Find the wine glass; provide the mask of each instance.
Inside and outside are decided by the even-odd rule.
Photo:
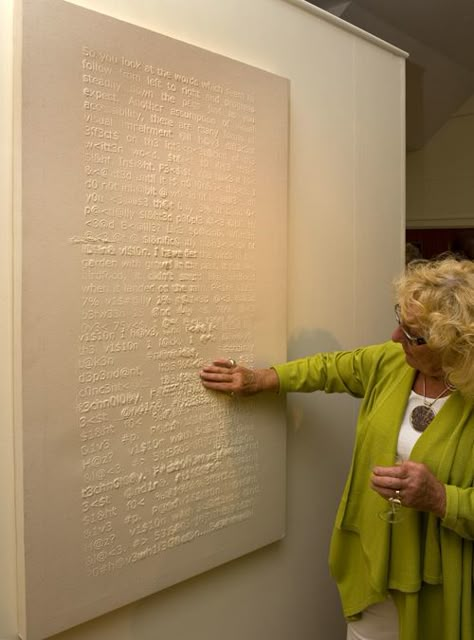
[[[398,494],[396,496],[388,498],[389,507],[378,513],[378,515],[381,519],[390,524],[395,524],[401,522],[404,518],[404,512],[401,500]],[[396,455],[394,463],[395,465],[399,465],[404,462],[404,458],[400,455]]]

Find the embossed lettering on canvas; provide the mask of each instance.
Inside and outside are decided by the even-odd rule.
[[[21,232],[18,237],[17,322],[17,410],[18,514],[21,578],[22,635],[29,640],[48,636],[183,580],[281,538],[284,532],[285,471],[285,419],[283,399],[272,396],[241,400],[205,391],[198,380],[199,367],[216,357],[227,357],[253,367],[286,359],[286,228],[289,82],[277,75],[123,22],[56,0],[24,0],[22,59],[21,148]]]

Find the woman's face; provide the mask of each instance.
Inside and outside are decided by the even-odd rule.
[[[429,377],[444,377],[443,371],[441,367],[441,359],[439,354],[433,351],[425,344],[416,344],[416,338],[421,337],[415,315],[408,315],[400,320],[391,337],[394,342],[400,343],[405,353],[407,364]]]

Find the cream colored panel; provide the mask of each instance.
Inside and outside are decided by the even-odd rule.
[[[284,405],[279,399],[237,400],[205,391],[199,383],[198,369],[215,356],[231,357],[243,364],[256,365],[285,359],[286,320],[286,229],[288,82],[283,78],[81,8],[54,0],[27,0],[23,6],[22,239],[21,359],[16,382],[22,385],[22,427],[18,437],[19,485],[20,563],[24,562],[22,635],[30,640],[50,635],[173,584],[280,538],[284,530]]]
[[[355,259],[353,283],[356,300],[360,300],[369,292],[373,292],[373,299],[379,307],[376,315],[371,305],[358,304],[355,308],[355,319],[359,340],[364,344],[380,342],[390,339],[393,323],[393,286],[394,261],[398,260],[398,272],[403,268],[402,258],[405,239],[404,201],[405,131],[404,93],[400,88],[405,86],[405,67],[403,58],[396,58],[386,51],[374,58],[372,47],[368,42],[360,41],[355,44],[355,106],[354,111],[355,153],[354,187],[355,213],[353,224]],[[380,251],[375,269],[372,248]],[[392,171],[379,171],[385,162],[388,167],[398,167]],[[388,65],[393,66],[392,74],[387,74]]]
[[[11,84],[12,72],[12,39],[13,5],[8,1],[0,3],[0,56],[2,63],[0,70],[0,125],[2,131],[0,145],[0,359],[2,363],[0,370],[0,506],[1,510],[0,525],[0,565],[2,569],[2,577],[0,585],[0,637],[6,640],[16,636],[16,575],[15,552],[15,510],[13,484],[14,471],[12,422],[13,417],[12,376],[12,253],[12,154],[12,88]]]

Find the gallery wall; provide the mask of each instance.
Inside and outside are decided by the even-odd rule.
[[[12,153],[12,50],[13,46],[12,35],[13,2],[0,3],[0,55],[3,62],[0,69],[0,120],[2,133],[0,137],[0,324],[0,356],[2,364],[0,371],[0,488],[0,499],[1,507],[0,528],[1,564],[4,569],[3,585],[0,589],[0,638],[14,638],[17,627],[16,620],[16,595],[15,544],[13,478],[13,446],[12,431],[13,417],[12,356],[12,181],[13,174]]]
[[[472,178],[472,168],[474,160],[474,96],[470,97],[449,119],[424,147],[407,155],[407,226],[411,228],[472,227],[474,223],[474,186]]]
[[[288,331],[288,357],[295,357],[321,350],[348,348],[389,338],[392,324],[392,279],[401,268],[404,231],[404,54],[298,0],[227,0],[218,4],[212,0],[161,0],[158,4],[143,0],[91,0],[76,3],[289,78],[290,96]],[[349,459],[357,406],[353,399],[312,396],[291,397],[288,404],[287,536],[278,542],[128,606],[56,636],[57,640],[127,640],[155,638],[209,640],[315,638],[323,628],[326,637],[342,640],[346,635],[337,595],[327,569],[327,554],[331,527]],[[0,498],[4,517],[0,521],[0,563],[3,581],[0,590],[0,639],[11,640],[16,637],[13,502],[12,302],[13,298],[12,235],[12,20],[13,0],[8,0],[0,5],[1,88],[0,117],[3,134],[0,150],[0,263],[0,353],[3,363],[0,390]]]

